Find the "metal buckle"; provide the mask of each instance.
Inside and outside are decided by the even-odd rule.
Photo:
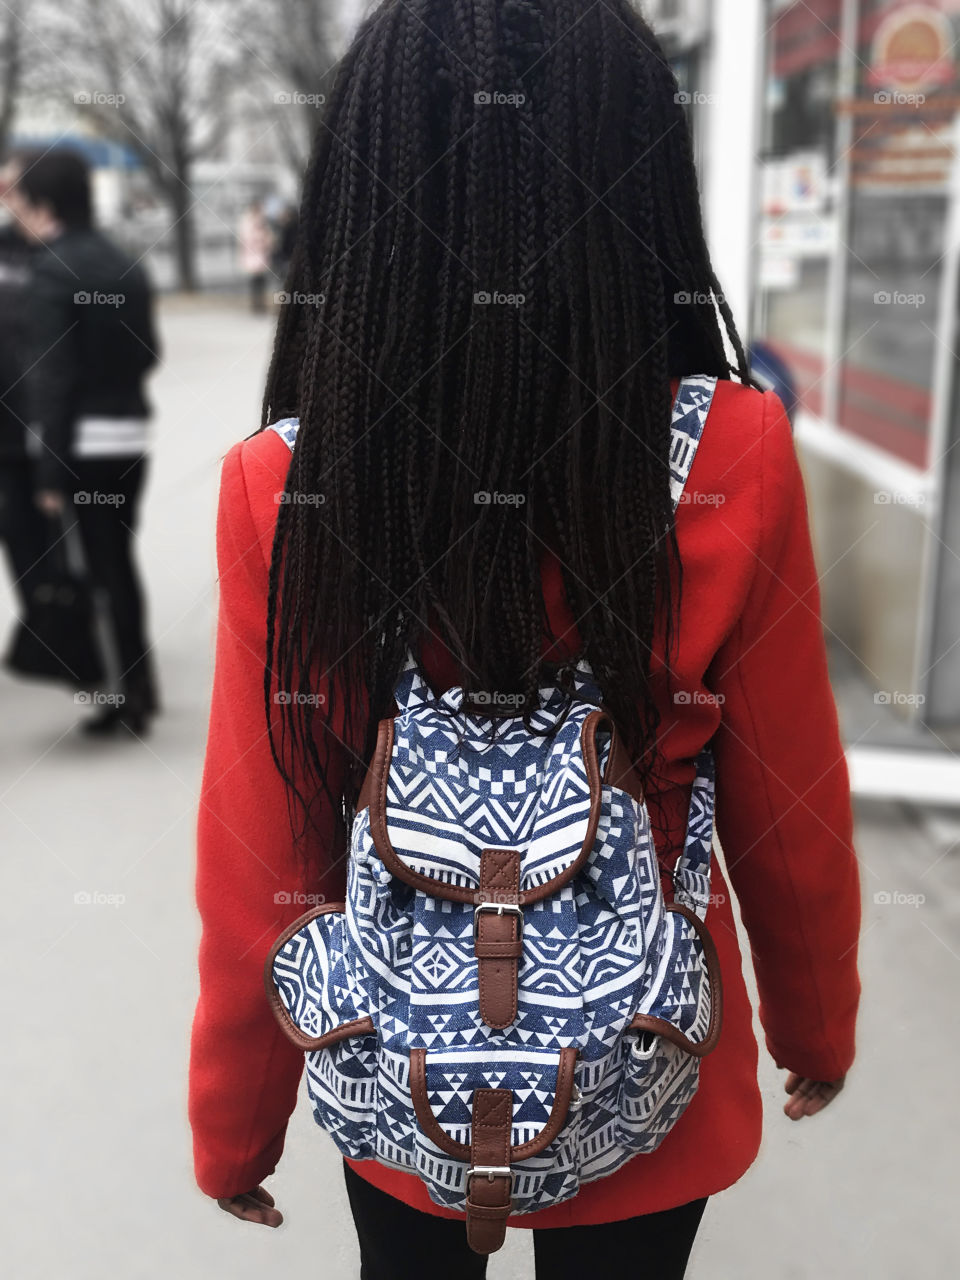
[[[491,1183],[495,1177],[509,1177],[509,1195],[512,1196],[515,1176],[514,1172],[509,1166],[472,1166],[466,1170],[466,1192],[469,1197],[471,1180],[473,1176],[486,1176]]]
[[[474,918],[474,940],[476,941],[478,935],[479,919],[480,913],[484,911],[493,911],[502,916],[505,912],[516,915],[518,919],[518,938],[522,940],[523,934],[523,909],[518,905],[506,903],[482,902],[475,907]]]

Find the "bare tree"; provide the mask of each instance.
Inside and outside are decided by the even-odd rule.
[[[79,69],[78,87],[73,99],[94,118],[101,135],[126,143],[141,160],[157,192],[171,212],[176,267],[180,287],[189,291],[197,287],[195,221],[196,196],[191,186],[195,161],[212,153],[221,142],[229,122],[230,79],[238,64],[238,48],[224,19],[232,8],[224,0],[75,0],[57,12],[56,24],[71,66]]]
[[[258,113],[270,113],[277,124],[275,138],[285,160],[299,180],[307,161],[318,117],[318,111],[331,86],[336,62],[342,44],[341,21],[343,0],[273,0],[269,5],[260,0],[237,0],[228,21],[242,50],[247,104]]]

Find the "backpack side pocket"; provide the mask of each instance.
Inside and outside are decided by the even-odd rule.
[[[360,1007],[363,999],[347,961],[345,902],[318,906],[295,921],[278,937],[267,958],[264,975],[269,1003],[285,1036],[305,1052],[308,1088],[317,1122],[329,1133],[343,1155],[356,1159],[373,1158],[376,1147],[378,1076],[378,1039],[372,1018]]]

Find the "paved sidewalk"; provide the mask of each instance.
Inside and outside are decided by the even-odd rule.
[[[193,826],[211,672],[215,600],[213,531],[219,460],[229,445],[256,427],[272,325],[229,306],[171,299],[162,315],[166,362],[155,380],[157,448],[146,504],[141,547],[167,712],[146,743],[88,743],[72,730],[77,711],[66,693],[0,679],[0,810],[6,866],[0,921],[6,988],[4,1071],[6,1162],[4,1274],[14,1280],[148,1278],[251,1280],[282,1274],[346,1280],[359,1272],[335,1151],[300,1106],[280,1171],[270,1184],[288,1221],[277,1233],[229,1219],[194,1189],[185,1111],[185,1054],[195,992],[196,919],[192,901]],[[781,1075],[763,1058],[767,1129],[762,1157],[745,1179],[710,1205],[689,1273],[693,1280],[938,1280],[956,1273],[957,1231],[944,1191],[955,1184],[957,1024],[956,993],[960,971],[960,860],[955,823],[939,814],[919,818],[898,806],[873,803],[858,812],[866,907],[863,959],[865,993],[860,1060],[843,1096],[827,1114],[793,1126],[781,1114]],[[529,1237],[517,1230],[489,1266],[491,1280],[533,1276]],[[8,630],[11,598],[2,584],[0,624]],[[896,899],[899,895],[926,896],[919,907]],[[639,1257],[635,1276],[649,1280]]]

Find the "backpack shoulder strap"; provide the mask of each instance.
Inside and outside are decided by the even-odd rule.
[[[718,378],[706,375],[698,375],[683,378],[679,385],[674,403],[671,426],[670,475],[671,497],[675,511],[679,503],[699,444],[715,392]]]
[[[690,798],[684,847],[674,870],[675,900],[690,908],[701,920],[705,917],[710,901],[710,877],[715,801],[715,767],[711,747],[706,745],[695,760],[696,772]],[[680,383],[674,405],[671,434],[670,474],[671,494],[675,511],[680,502],[706,422],[718,381],[716,377],[700,375],[684,378]]]
[[[292,452],[294,447],[299,426],[299,418],[294,417],[282,419],[269,425],[264,429],[276,432]]]

